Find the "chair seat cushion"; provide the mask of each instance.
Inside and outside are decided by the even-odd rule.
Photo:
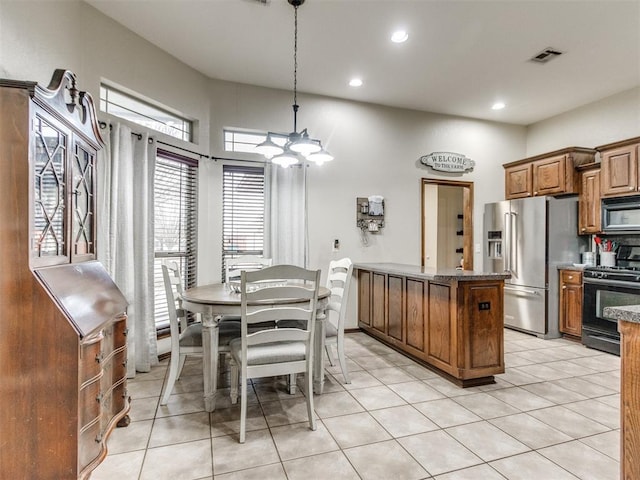
[[[218,344],[222,346],[227,346],[234,339],[238,339],[241,335],[241,326],[240,322],[229,321],[223,323],[219,325],[219,339]]]
[[[335,337],[338,335],[338,331],[336,327],[328,321],[325,324],[325,337]]]
[[[188,327],[181,336],[179,341],[180,347],[202,347],[202,324],[196,323],[188,326]]]
[[[299,361],[304,360],[306,351],[304,342],[296,341],[289,341],[285,342],[278,342],[249,346],[247,353],[247,359],[248,365],[258,365]],[[238,338],[231,341],[229,345],[232,356],[240,363],[242,347],[241,339]]]

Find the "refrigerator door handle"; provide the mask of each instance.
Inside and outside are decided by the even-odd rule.
[[[504,271],[511,273],[511,262],[510,264],[511,256],[511,229],[510,214],[511,213],[507,212],[503,214],[505,218],[504,224],[505,228],[505,248],[503,253]]]
[[[510,248],[509,252],[510,256],[509,264],[511,273],[517,276],[518,270],[518,220],[518,214],[511,211],[510,216]]]
[[[519,288],[505,285],[504,288],[506,290],[512,291],[520,293],[523,293],[531,295],[539,295],[539,292],[535,290]]]

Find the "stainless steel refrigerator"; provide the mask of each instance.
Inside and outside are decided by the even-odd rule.
[[[505,281],[504,307],[505,317],[505,326],[531,333],[544,338],[559,338],[558,305],[558,266],[579,262],[580,252],[587,250],[587,239],[577,236],[578,206],[576,197],[555,198],[551,197],[534,197],[486,204],[484,214],[484,270],[492,272],[511,272],[511,279]]]

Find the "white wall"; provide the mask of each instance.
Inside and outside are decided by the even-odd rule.
[[[590,148],[634,137],[640,136],[640,87],[638,87],[609,97],[537,123],[530,125],[527,130],[527,157],[571,146],[585,147]]]

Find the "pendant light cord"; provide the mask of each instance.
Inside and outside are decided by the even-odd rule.
[[[297,53],[298,31],[298,5],[294,5],[294,89],[293,87],[294,95],[294,102],[293,106],[294,116],[294,132],[297,132],[297,112],[298,108],[297,99]]]

